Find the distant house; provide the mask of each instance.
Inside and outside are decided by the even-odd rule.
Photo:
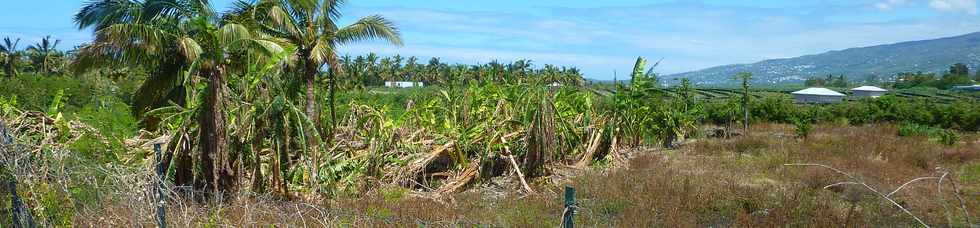
[[[851,89],[851,91],[855,97],[860,98],[865,98],[869,97],[872,98],[876,98],[884,95],[888,90],[873,86],[863,86]]]
[[[420,87],[424,87],[424,83],[423,82],[419,82],[399,81],[386,81],[385,83],[385,87],[398,88],[407,88]]]
[[[808,88],[803,90],[792,92],[792,94],[796,103],[815,103],[819,104],[836,103],[841,101],[846,95],[840,93],[829,89],[823,88]]]
[[[970,91],[976,92],[980,91],[980,85],[974,85],[970,86],[955,86],[954,85],[953,90]]]
[[[555,82],[548,85],[550,87],[561,87],[562,85],[561,83]]]

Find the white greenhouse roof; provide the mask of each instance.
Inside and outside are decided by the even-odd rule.
[[[829,89],[823,88],[808,88],[803,90],[792,92],[792,94],[797,95],[814,95],[833,96],[845,96],[845,95],[835,91]]]
[[[878,87],[872,86],[862,86],[860,87],[859,87],[851,89],[851,91],[862,91],[881,92],[885,92],[889,91]]]

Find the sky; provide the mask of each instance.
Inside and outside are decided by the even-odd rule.
[[[404,46],[397,47],[378,42],[367,42],[343,47],[340,54],[357,55],[373,52],[382,55],[418,56],[424,63],[433,56],[450,63],[479,64],[497,60],[505,62],[528,58],[538,67],[548,64],[579,67],[589,78],[612,79],[615,71],[621,75],[632,70],[632,64],[638,56],[662,61],[656,70],[660,73],[671,74],[736,63],[750,63],[773,58],[786,58],[849,48],[960,35],[980,31],[977,0],[682,0],[496,0],[492,1],[460,0],[349,0],[343,9],[342,25],[351,23],[358,18],[377,14],[386,17],[398,26],[404,39]],[[61,40],[60,48],[67,49],[91,40],[92,31],[75,29],[71,16],[88,0],[2,0],[6,9],[0,16],[0,37],[22,38],[22,48],[48,35]],[[218,10],[226,9],[232,0],[212,0]]]

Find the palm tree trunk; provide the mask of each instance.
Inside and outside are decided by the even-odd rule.
[[[225,108],[222,101],[224,96],[224,76],[223,67],[217,67],[213,68],[205,68],[202,72],[209,80],[205,99],[204,110],[200,118],[201,138],[201,146],[200,161],[202,173],[200,186],[205,190],[212,190],[224,193],[234,191],[237,181],[235,161],[236,161],[228,151],[228,141],[225,129],[226,121]]]
[[[315,184],[318,179],[319,151],[318,152],[320,138],[313,134],[315,132],[323,132],[321,126],[315,99],[315,77],[319,71],[317,66],[309,61],[306,65],[307,68],[305,73],[306,85],[306,115],[312,120],[313,126],[305,129],[310,129],[312,130],[307,130],[306,135],[308,147],[312,149],[309,152],[312,163],[310,168],[310,184]]]
[[[251,144],[251,150],[253,154],[252,187],[251,185],[252,192],[258,193],[262,193],[266,192],[266,180],[262,173],[262,162],[261,158],[262,144],[263,140],[267,137],[269,130],[267,124],[267,119],[261,116],[256,116],[254,126],[257,132],[253,137]],[[268,90],[264,87],[259,88],[259,97],[268,97]]]
[[[265,180],[261,171],[261,167],[262,163],[261,158],[261,145],[266,135],[266,128],[264,119],[258,117],[255,121],[255,129],[258,131],[252,140],[251,145],[251,150],[253,154],[252,181],[252,187],[251,185],[252,192],[259,193],[265,192]]]
[[[171,141],[167,147],[170,152],[170,156],[175,163],[174,168],[175,173],[174,180],[175,186],[182,187],[192,186],[193,182],[193,160],[190,154],[193,147],[192,141],[190,140],[190,134],[181,131],[180,137]],[[169,163],[164,166],[169,167]]]
[[[288,121],[283,121],[283,135],[282,142],[278,145],[280,148],[276,156],[276,164],[273,175],[274,184],[277,189],[277,191],[282,197],[291,198],[289,191],[287,180],[285,178],[285,172],[291,167],[292,159],[290,153],[292,140],[291,127]]]
[[[16,77],[18,73],[16,69],[16,67],[12,62],[12,57],[7,64],[5,67],[5,72],[8,78]]]
[[[749,98],[745,98],[746,100],[747,101],[743,103],[743,112],[744,116],[743,121],[743,130],[745,135],[748,135],[749,131],[749,109],[747,99]]]
[[[318,113],[316,109],[315,90],[315,79],[316,71],[308,69],[305,76],[306,86],[306,105],[305,110],[307,115],[315,125],[318,125],[319,119]]]

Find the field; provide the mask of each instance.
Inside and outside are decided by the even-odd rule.
[[[396,174],[419,169],[414,164],[461,138],[432,138],[447,131],[427,126],[429,137],[410,136],[422,125],[410,124],[427,115],[415,106],[435,102],[445,88],[432,87],[417,89],[374,88],[340,94],[338,115],[350,120],[339,129],[385,123],[374,134],[369,127],[350,129],[341,138],[352,144],[344,159],[324,182],[335,189],[328,194],[310,194],[303,179],[292,179],[286,184],[293,196],[286,200],[281,193],[242,191],[214,198],[207,192],[178,188],[172,190],[167,209],[168,223],[183,226],[313,225],[386,226],[557,226],[561,212],[561,187],[575,186],[581,209],[576,224],[598,226],[773,226],[791,224],[802,226],[903,226],[917,224],[916,217],[928,224],[965,225],[978,211],[980,187],[980,136],[974,131],[957,131],[951,144],[937,128],[881,121],[860,122],[856,116],[836,114],[836,110],[864,104],[854,101],[834,106],[794,106],[798,109],[828,112],[803,139],[797,125],[776,123],[779,110],[771,111],[771,100],[789,101],[787,96],[771,91],[753,92],[762,95],[753,100],[756,119],[748,136],[734,129],[732,139],[716,134],[727,119],[706,122],[684,133],[672,150],[655,143],[622,144],[588,162],[589,137],[557,159],[543,165],[544,172],[533,178],[526,176],[530,192],[502,154],[467,154],[468,161],[489,159],[473,181],[449,192],[444,188],[466,174],[467,164],[452,165],[450,154],[439,155],[436,162],[424,164],[417,183]],[[145,226],[154,225],[154,205],[144,202],[155,195],[151,144],[167,138],[136,132],[136,122],[129,118],[122,95],[111,93],[81,97],[106,86],[116,86],[116,82],[24,77],[27,82],[8,83],[4,90],[23,94],[15,105],[7,99],[4,121],[17,142],[26,143],[39,152],[4,158],[21,163],[20,168],[11,170],[19,182],[21,196],[42,224]],[[826,186],[853,180],[825,168],[789,166],[785,164],[820,164],[839,169],[885,194],[916,178],[930,177],[907,186],[890,197],[909,211],[912,216],[859,185]],[[473,86],[466,90],[471,103],[499,106],[499,102],[474,102],[481,96],[515,102],[525,87]],[[469,139],[471,144],[506,152],[504,145],[527,154],[520,144],[483,141],[478,137]],[[372,156],[354,144],[389,139],[392,146]],[[17,85],[51,85],[49,90],[19,90]],[[583,90],[583,95],[593,93],[592,103],[615,97]],[[726,99],[695,99],[710,108],[715,103],[724,104]],[[736,97],[733,90],[697,89]],[[894,99],[913,110],[921,104]],[[484,108],[472,108],[470,116],[481,116]],[[54,116],[30,110],[54,110]],[[91,110],[92,102],[102,104],[103,109]],[[556,101],[557,112],[568,111]],[[944,177],[940,194],[937,177]],[[591,134],[572,129],[568,134]],[[553,99],[569,99],[558,92]],[[843,124],[837,118],[853,118]],[[274,158],[261,158],[272,164]]]
[[[573,167],[555,167],[557,174],[536,180],[532,184],[537,193],[521,194],[514,175],[509,175],[459,194],[436,196],[394,186],[381,187],[366,193],[362,197],[317,201],[282,202],[263,197],[246,197],[221,203],[173,202],[168,215],[173,224],[184,226],[247,226],[261,224],[281,226],[410,226],[422,225],[451,226],[555,227],[562,212],[560,188],[567,185],[578,189],[580,208],[576,225],[632,227],[670,226],[804,226],[813,227],[844,226],[909,226],[917,224],[914,218],[880,197],[858,185],[831,185],[842,182],[861,181],[887,195],[912,179],[922,177],[945,177],[941,191],[936,179],[914,182],[889,196],[927,224],[938,225],[964,226],[968,215],[974,216],[980,213],[980,143],[980,134],[964,135],[962,142],[952,146],[944,146],[923,137],[900,137],[896,126],[887,124],[862,126],[818,125],[810,138],[804,141],[792,138],[792,126],[761,124],[753,127],[753,135],[731,139],[699,139],[687,141],[677,150],[640,148],[617,151],[608,164],[589,168]],[[153,207],[139,202],[138,194],[127,194],[108,207],[81,211],[75,222],[83,226],[103,224],[134,226],[153,224]],[[797,163],[824,164],[856,176],[856,181],[821,167],[786,166]],[[959,209],[962,202],[967,211]]]
[[[687,78],[672,86],[663,86],[657,63],[638,57],[626,76],[628,83],[594,84],[579,68],[515,59],[474,64],[445,63],[439,57],[346,55],[341,50],[407,45],[397,24],[383,16],[356,12],[363,18],[341,21],[344,1],[306,0],[237,1],[219,8],[210,1],[174,0],[101,0],[83,2],[71,18],[72,28],[91,33],[85,41],[67,51],[58,48],[60,41],[47,35],[26,48],[19,47],[20,38],[4,37],[0,50],[0,227],[136,227],[169,225],[179,227],[557,227],[561,218],[584,226],[609,227],[976,227],[980,220],[980,93],[951,92],[949,87],[980,82],[966,64],[953,64],[947,73],[904,73],[873,84],[894,90],[886,96],[819,105],[796,104],[788,94],[796,86],[756,85],[752,72],[732,74],[736,87],[699,88]],[[815,79],[804,82],[832,85],[840,92],[850,86],[844,76],[831,76],[822,82]],[[562,202],[565,187],[577,189],[576,204]],[[387,88],[385,84],[426,85],[418,88]]]

